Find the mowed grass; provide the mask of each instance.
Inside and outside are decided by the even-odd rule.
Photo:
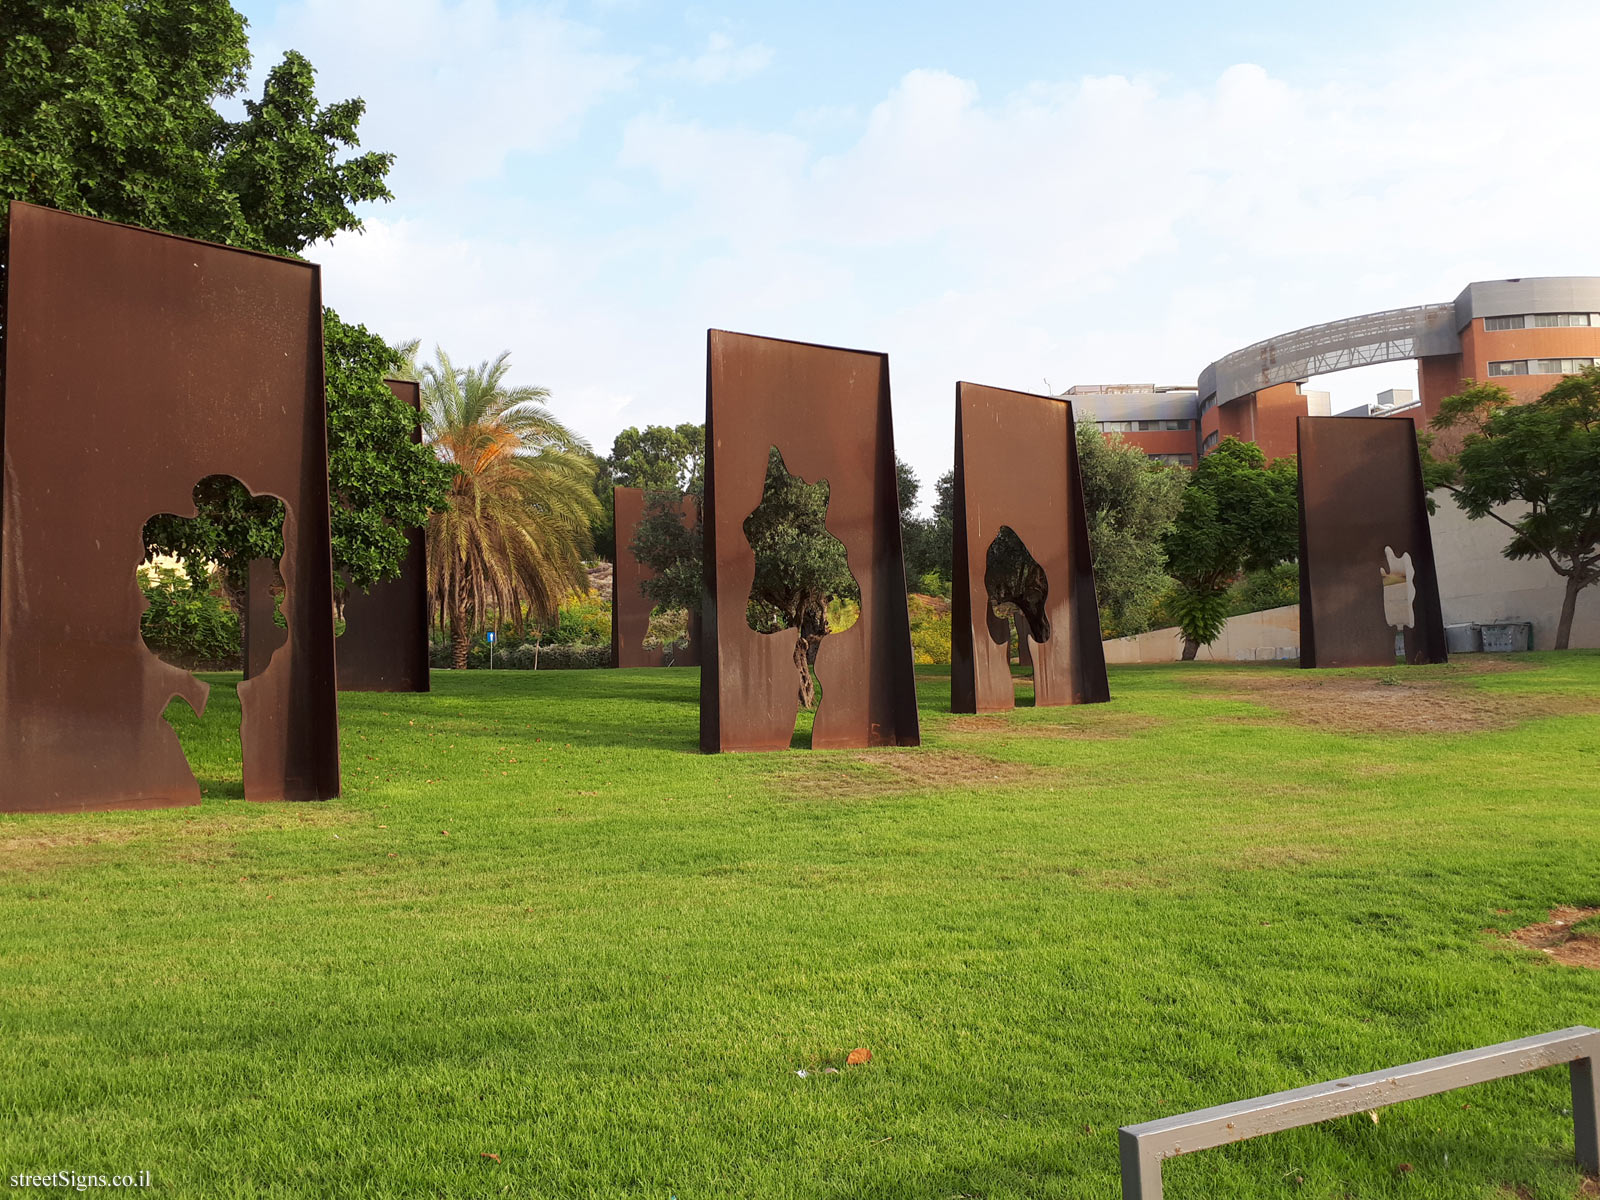
[[[431,696],[341,695],[344,796],[322,805],[257,805],[241,799],[233,680],[217,675],[207,717],[171,711],[207,797],[198,809],[0,819],[0,1185],[19,1173],[153,1174],[151,1194],[171,1196],[1112,1198],[1118,1194],[1116,1126],[1580,1023],[1600,1025],[1600,972],[1561,966],[1494,933],[1545,920],[1552,905],[1600,905],[1600,654],[1577,652],[1348,673],[1207,664],[1112,669],[1112,704],[952,718],[945,675],[921,675],[922,749],[699,756],[696,671],[435,673]],[[1565,1070],[1522,1077],[1169,1162],[1169,1198],[1291,1197],[1573,1198],[1580,1190]],[[1412,693],[1432,705],[1433,728],[1395,731]],[[1301,693],[1326,685],[1342,697],[1322,714]]]

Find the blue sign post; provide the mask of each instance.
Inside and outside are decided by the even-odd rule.
[[[493,659],[494,647],[496,640],[496,631],[490,630],[486,632],[486,638],[489,648],[489,668],[492,672],[493,666]]]

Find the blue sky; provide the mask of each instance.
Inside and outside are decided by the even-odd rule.
[[[714,326],[890,352],[898,445],[928,483],[948,465],[956,379],[1034,390],[1097,382],[1190,382],[1210,359],[1271,334],[1357,312],[1449,299],[1471,279],[1600,272],[1590,48],[1600,40],[1600,5],[1554,0],[1529,8],[1469,3],[1014,5],[832,3],[727,6],[591,0],[559,5],[482,0],[255,0],[239,5],[249,19],[258,75],[292,46],[317,66],[322,99],[364,96],[363,146],[395,151],[394,203],[369,209],[366,232],[314,248],[330,304],[393,340],[414,335],[467,363],[510,349],[516,380],[550,386],[555,410],[603,451],[623,425],[701,418],[705,329]],[[1344,408],[1415,377],[1401,365],[1321,380]]]

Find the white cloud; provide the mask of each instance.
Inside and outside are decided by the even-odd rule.
[[[773,59],[773,50],[759,42],[739,47],[726,33],[710,33],[705,50],[693,58],[679,58],[663,69],[666,75],[703,85],[709,85],[742,80],[761,73]]]
[[[275,63],[285,48],[301,48],[319,70],[318,93],[325,101],[360,94],[368,104],[360,129],[364,147],[394,151],[398,157],[391,185],[397,193],[418,196],[499,175],[511,154],[543,150],[574,135],[583,116],[605,99],[632,86],[640,58],[602,50],[599,32],[547,9],[504,7],[498,0],[294,0],[255,38],[257,72]]]
[[[613,230],[545,243],[476,230],[492,216],[466,208],[442,225],[393,220],[362,241],[341,237],[329,260],[329,295],[350,285],[384,332],[436,338],[476,359],[510,346],[528,379],[555,387],[558,407],[604,445],[622,424],[692,419],[702,410],[704,330],[711,325],[891,352],[899,444],[929,484],[950,460],[952,387],[958,377],[1031,390],[1083,382],[1190,382],[1209,359],[1278,332],[1363,311],[1450,298],[1469,280],[1511,275],[1600,273],[1600,234],[1586,218],[1600,185],[1600,160],[1589,154],[1589,47],[1600,37],[1600,11],[1572,4],[1547,19],[1562,35],[1528,41],[1510,56],[1498,36],[1461,33],[1339,64],[1305,80],[1246,62],[1205,81],[1104,76],[1034,83],[992,98],[961,77],[935,69],[906,72],[862,117],[834,108],[857,132],[841,151],[820,152],[802,118],[782,130],[676,117],[660,96],[622,126],[615,167],[572,189],[580,197],[616,197],[629,221]],[[436,120],[447,158],[469,145],[482,160],[562,136],[596,98],[638,76],[630,61],[602,52],[561,20],[541,16],[520,36],[561,61],[549,68],[587,79],[587,97],[523,130],[513,120],[449,126],[480,108],[442,95],[432,67],[408,83],[411,110],[457,114]],[[450,7],[482,40],[524,28],[483,2]],[[520,77],[471,83],[484,96],[528,86]],[[437,20],[443,0],[411,0],[414,10]],[[814,91],[793,112],[830,100]]]

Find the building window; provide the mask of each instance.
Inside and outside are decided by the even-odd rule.
[[[1547,359],[1534,360],[1530,367],[1530,373],[1567,375],[1575,373],[1594,364],[1593,357],[1577,358]]]
[[[1592,323],[1590,313],[1554,313],[1552,314],[1534,314],[1533,319],[1533,326],[1539,328],[1564,327],[1589,327]]]
[[[1216,396],[1212,395],[1203,400],[1199,407],[1199,414],[1203,416],[1207,412],[1216,405]]]
[[[1103,421],[1098,423],[1100,430],[1104,433],[1123,433],[1135,431],[1137,423],[1128,421]]]
[[[1152,460],[1167,464],[1186,467],[1193,467],[1193,456],[1189,454],[1173,453],[1169,454],[1154,454],[1146,456]]]
[[[1521,329],[1526,328],[1526,317],[1521,315],[1510,316],[1486,317],[1484,323],[1485,331],[1497,331]]]
[[[1520,375],[1525,375],[1529,373],[1529,363],[1525,360],[1513,360],[1509,361],[1496,361],[1488,363],[1488,373],[1489,377]]]
[[[1220,441],[1220,435],[1218,431],[1214,431],[1206,435],[1201,447],[1201,454],[1209,453]]]

